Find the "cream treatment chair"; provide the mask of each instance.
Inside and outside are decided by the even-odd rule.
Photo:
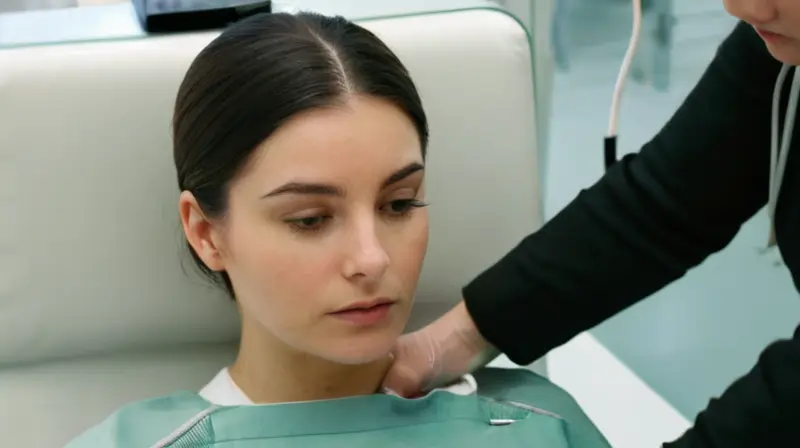
[[[182,389],[198,389],[234,357],[239,324],[231,301],[194,273],[184,246],[176,209],[178,194],[171,153],[170,120],[176,90],[192,58],[218,33],[211,32],[99,42],[33,46],[0,50],[0,431],[3,447],[48,448],[60,446],[125,403]],[[528,36],[518,22],[502,11],[478,8],[447,12],[358,20],[385,40],[409,68],[419,88],[430,119],[431,137],[427,172],[432,236],[411,328],[429,322],[460,299],[460,288],[541,224],[532,63]]]

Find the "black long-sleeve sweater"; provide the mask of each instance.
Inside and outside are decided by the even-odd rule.
[[[749,25],[741,23],[722,44],[705,74],[665,127],[635,155],[629,155],[612,167],[596,184],[581,192],[565,209],[463,289],[466,306],[482,335],[517,363],[526,364],[672,282],[730,243],[742,224],[767,203],[770,178],[770,130],[773,90],[781,64],[769,54],[763,42]],[[734,383],[698,416],[693,428],[668,447],[726,448],[800,446],[800,327],[793,337],[770,344],[763,352],[753,369]],[[800,285],[800,136],[791,145],[774,222],[779,247],[796,285]],[[789,88],[783,90],[781,111],[785,110]]]

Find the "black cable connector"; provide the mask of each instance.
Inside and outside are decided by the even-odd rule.
[[[617,136],[609,136],[604,138],[604,157],[605,169],[607,170],[613,165],[617,162]]]

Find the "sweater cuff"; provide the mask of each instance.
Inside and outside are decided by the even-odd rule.
[[[510,261],[504,259],[485,271],[462,289],[465,305],[480,334],[491,344],[507,356],[510,360],[519,365],[527,365],[544,356],[551,347],[548,340],[538,337],[542,333],[547,333],[546,328],[540,328],[535,307],[535,302],[526,289],[526,285],[519,283],[520,275]]]

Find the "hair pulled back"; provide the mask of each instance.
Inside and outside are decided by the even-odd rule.
[[[232,25],[200,52],[191,65],[178,91],[173,118],[173,150],[179,188],[192,193],[203,213],[210,219],[222,218],[227,210],[229,186],[247,164],[256,148],[284,123],[301,112],[343,104],[352,95],[372,96],[390,101],[406,113],[418,132],[424,157],[428,138],[427,120],[416,88],[405,67],[392,51],[371,32],[341,17],[330,17],[312,13],[274,13],[255,15]],[[204,275],[224,287],[233,298],[233,288],[227,273],[210,270],[189,245],[194,262]]]

